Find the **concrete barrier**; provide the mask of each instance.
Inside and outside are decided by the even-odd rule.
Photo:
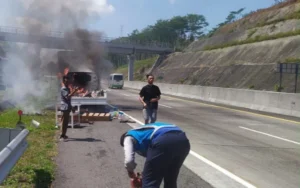
[[[164,83],[154,83],[160,87],[162,94],[166,94],[176,96],[201,100],[215,103],[228,105],[266,112],[291,116],[300,117],[300,94],[288,93],[265,91],[249,90],[245,89],[238,89],[215,87],[210,87],[191,85],[168,84]],[[146,82],[132,81],[125,81],[124,87],[134,89],[140,90],[143,86],[147,84]]]

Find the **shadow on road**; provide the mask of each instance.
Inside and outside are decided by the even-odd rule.
[[[89,126],[83,125],[74,125],[74,129],[82,129],[87,127]]]
[[[89,138],[69,138],[65,141],[67,142],[71,141],[86,142],[106,142],[102,140],[101,139]]]
[[[51,187],[52,178],[51,174],[43,169],[38,169],[34,171],[36,175],[35,178],[35,187],[42,188],[46,188]]]
[[[122,105],[112,104],[114,103],[111,104],[119,110],[126,112],[127,111],[142,110],[142,107],[140,106],[136,106]]]

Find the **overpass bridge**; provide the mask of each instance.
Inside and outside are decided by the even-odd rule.
[[[128,81],[134,80],[133,79],[134,54],[139,53],[157,54],[161,56],[174,52],[173,48],[172,48],[166,44],[154,42],[146,44],[141,44],[136,41],[115,40],[112,38],[103,38],[96,35],[92,35],[91,38],[93,42],[97,42],[109,53],[122,54],[127,55],[128,59]],[[38,44],[42,48],[56,49],[67,50],[72,50],[74,49],[72,45],[68,44],[67,40],[80,40],[75,38],[64,38],[65,33],[61,32],[53,31],[43,31],[37,34],[29,32],[25,28],[11,27],[0,27],[0,41],[15,42],[21,43]]]

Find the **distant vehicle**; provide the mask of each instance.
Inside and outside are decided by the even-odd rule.
[[[110,74],[108,82],[108,87],[111,88],[115,88],[122,89],[124,85],[124,78],[123,74],[119,73],[112,73],[114,74]]]

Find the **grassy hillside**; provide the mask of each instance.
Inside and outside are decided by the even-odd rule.
[[[194,42],[182,52],[177,52],[172,54],[154,70],[155,76],[161,78],[160,82],[169,83],[198,85],[237,88],[277,91],[278,91],[279,75],[276,71],[277,63],[289,62],[294,63],[299,62],[300,56],[300,0],[291,0],[265,9],[259,10],[235,22],[223,26],[211,37],[202,39]],[[294,85],[295,75],[289,74],[283,74],[283,92],[294,92]]]
[[[146,60],[135,61],[134,66],[134,79],[137,80],[144,80],[148,70],[150,69],[155,62],[157,58],[158,57],[152,57],[154,58],[144,59]],[[119,67],[113,72],[119,73],[123,73],[125,78],[127,79],[128,77],[128,65],[124,65],[124,66]]]

